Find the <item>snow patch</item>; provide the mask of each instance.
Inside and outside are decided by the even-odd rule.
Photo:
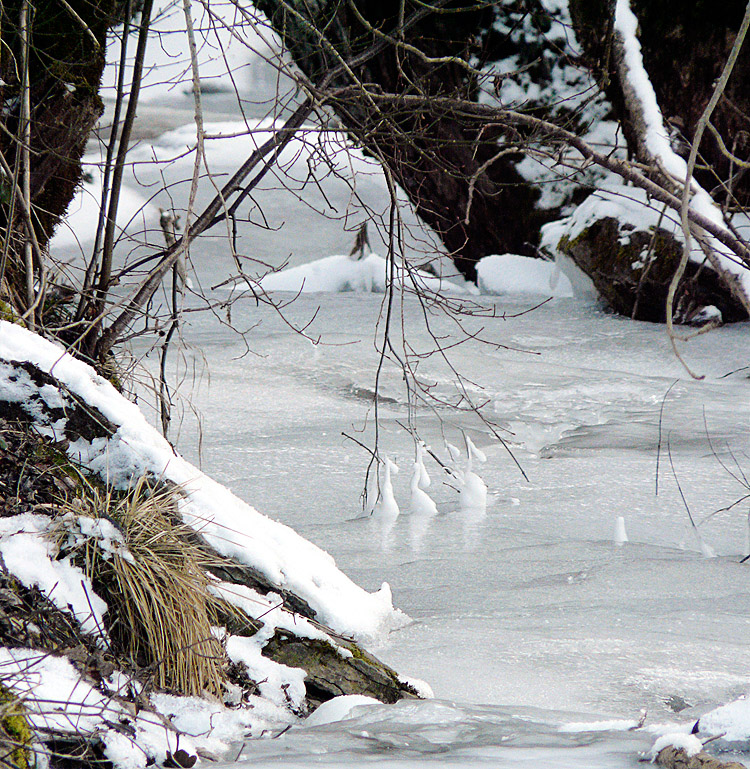
[[[274,635],[274,628],[265,626],[252,637],[229,636],[226,640],[226,653],[233,662],[242,663],[247,669],[249,677],[256,682],[262,695],[271,702],[281,707],[290,706],[297,711],[301,710],[306,693],[304,681],[307,673],[302,669],[290,667],[274,661],[262,655],[262,648]]]
[[[106,603],[96,594],[90,581],[83,571],[67,558],[57,560],[58,549],[52,539],[51,530],[52,520],[47,516],[26,513],[8,518],[0,518],[0,554],[9,572],[13,574],[27,587],[36,587],[48,597],[60,610],[71,612],[86,633],[99,636],[104,625],[103,616],[107,609]]]
[[[96,236],[103,188],[99,157],[84,157],[83,165],[87,175],[68,207],[64,218],[56,229],[50,243],[51,250],[83,247],[93,243]],[[122,232],[136,219],[145,232],[158,222],[159,215],[157,207],[137,192],[124,184],[121,188],[116,218],[117,231]]]
[[[703,744],[699,738],[692,734],[678,733],[669,733],[657,739],[649,752],[648,756],[653,762],[661,751],[665,748],[670,746],[679,749],[683,749],[689,758],[701,752],[703,748]]]
[[[477,263],[478,285],[481,293],[497,295],[510,294],[522,294],[539,296],[572,297],[574,293],[571,282],[556,263],[513,254],[486,256]]]
[[[304,721],[303,726],[308,727],[322,726],[346,719],[357,717],[365,707],[379,706],[383,704],[379,700],[363,695],[343,695],[324,702]]]
[[[387,260],[375,254],[371,254],[358,261],[343,255],[334,255],[266,275],[258,280],[258,285],[265,291],[283,291],[295,293],[340,293],[344,292],[375,293],[385,293],[393,273],[394,285],[398,290],[438,293],[448,290],[462,292],[459,286],[428,274],[413,267],[406,268],[402,265],[390,266]],[[241,289],[243,284],[238,282],[233,290]]]
[[[701,717],[699,722],[701,731],[713,735],[723,735],[723,740],[730,742],[750,742],[750,699],[743,697],[710,711]]]

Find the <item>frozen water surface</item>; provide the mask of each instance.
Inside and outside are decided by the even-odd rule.
[[[673,354],[663,328],[613,316],[579,300],[558,298],[525,315],[534,298],[480,296],[471,300],[506,317],[465,318],[458,324],[440,311],[428,311],[432,333],[449,349],[450,367],[438,354],[413,359],[416,376],[433,400],[410,405],[401,369],[388,360],[381,371],[378,406],[378,447],[403,470],[392,479],[400,517],[360,518],[368,454],[343,433],[372,447],[375,435],[376,325],[382,338],[382,294],[301,294],[283,313],[317,343],[293,332],[275,311],[246,297],[233,306],[231,320],[237,328],[252,329],[246,344],[209,314],[188,314],[182,330],[187,348],[170,356],[170,369],[203,416],[200,432],[189,408],[171,436],[189,459],[258,508],[329,551],[346,573],[370,591],[389,581],[396,604],[414,620],[375,652],[403,674],[429,681],[437,700],[355,708],[345,720],[316,727],[296,727],[274,739],[250,741],[240,755],[249,766],[462,766],[584,768],[634,767],[661,724],[676,721],[688,728],[708,707],[734,699],[750,690],[750,564],[739,563],[746,551],[748,501],[725,510],[747,492],[739,468],[746,470],[750,407],[748,324],[722,328],[682,346],[688,362],[705,380],[692,381]],[[365,203],[381,215],[389,210],[383,176],[360,155],[336,154],[340,179],[328,178],[317,149],[294,146],[284,165],[291,176],[268,174],[238,226],[239,250],[249,272],[348,252]],[[195,140],[176,124],[192,111],[189,96],[170,91],[167,118],[161,98],[144,105],[145,135],[178,129],[134,150],[135,175],[125,183],[152,201],[145,218],[152,246],[162,244],[154,207],[184,204],[193,160],[169,161]],[[446,440],[465,451],[465,434],[488,459],[474,468],[489,488],[486,510],[463,506],[440,466],[426,454],[437,515],[409,515],[415,446],[406,424],[447,464]],[[206,290],[224,281],[233,269],[223,230],[192,246],[193,279]],[[435,351],[419,302],[410,296],[395,299],[392,341],[402,353],[404,334],[414,354]],[[208,94],[209,134],[267,130],[260,107],[244,125],[230,97]],[[209,167],[218,182],[231,175],[254,141],[248,136],[208,142]],[[198,211],[215,192],[207,182],[198,189]],[[467,396],[506,443],[505,447],[468,405]],[[410,255],[425,248],[414,230],[406,245]],[[701,536],[692,529],[675,480],[679,483]],[[628,732],[646,708],[646,729]],[[226,300],[229,289],[219,287],[210,297]],[[75,229],[84,246],[94,236]],[[483,340],[455,344],[469,334]],[[133,247],[123,238],[120,257]],[[621,517],[629,542],[618,534]]]
[[[642,742],[631,733],[611,731],[584,732],[562,732],[555,717],[564,715],[488,706],[465,706],[435,700],[423,702],[400,702],[393,706],[356,708],[347,720],[320,727],[294,728],[277,740],[257,741],[246,746],[248,765],[263,767],[283,765],[287,767],[332,766],[377,766],[406,768],[419,766],[462,767],[554,767],[560,769],[587,767],[601,769],[635,767]],[[612,724],[613,728],[626,728],[625,724]]]
[[[674,720],[686,723],[713,704],[729,701],[750,689],[750,600],[744,556],[747,502],[719,513],[747,491],[730,475],[749,465],[746,451],[750,412],[747,372],[747,325],[728,326],[691,341],[684,354],[705,380],[691,381],[671,352],[663,327],[624,320],[572,299],[557,299],[531,313],[510,317],[530,306],[519,298],[494,298],[505,318],[466,318],[461,325],[486,341],[471,341],[450,350],[451,364],[466,378],[465,389],[506,441],[528,479],[476,414],[440,405],[459,398],[455,375],[438,356],[421,359],[416,374],[438,400],[410,408],[400,368],[387,361],[380,379],[379,448],[405,469],[414,462],[414,442],[403,426],[410,418],[427,444],[447,463],[444,438],[463,448],[465,432],[489,460],[477,468],[489,489],[487,511],[462,510],[440,466],[427,456],[437,516],[408,515],[410,472],[392,476],[401,517],[387,522],[358,518],[368,455],[342,433],[371,444],[374,434],[373,392],[377,355],[372,339],[383,296],[352,294],[302,295],[284,311],[288,320],[304,326],[318,344],[292,333],[273,311],[248,301],[235,306],[232,319],[240,328],[258,324],[249,337],[250,352],[230,330],[192,316],[181,370],[206,367],[193,395],[202,415],[202,468],[240,495],[330,552],[344,571],[369,590],[389,581],[395,601],[414,620],[376,652],[405,675],[428,680],[439,700],[379,708],[322,728],[294,729],[276,740],[249,744],[246,757],[256,765],[352,764],[375,761],[396,767],[431,761],[446,765],[630,767],[653,740],[648,734],[614,730],[561,734],[561,724],[619,719],[632,724],[646,707],[648,725]],[[392,338],[399,344],[403,331],[415,351],[433,349],[418,301],[408,296],[399,305]],[[458,326],[440,311],[429,316],[435,336],[457,341]],[[196,450],[195,425],[186,417],[179,442],[189,458]],[[674,479],[676,475],[701,536],[694,533]],[[622,516],[630,542],[617,544],[614,531]],[[693,708],[676,717],[668,702],[687,704]]]

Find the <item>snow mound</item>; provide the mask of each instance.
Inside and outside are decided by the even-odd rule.
[[[356,260],[344,255],[334,255],[266,275],[258,282],[264,291],[310,292],[340,293],[344,292],[385,293],[390,279],[391,269],[387,260],[375,254],[371,254],[364,259]],[[393,270],[395,289],[400,290],[439,293],[446,290],[461,291],[460,287],[412,267],[406,269],[398,264]]]
[[[648,754],[650,758],[654,761],[658,755],[664,748],[671,747],[684,750],[688,757],[694,756],[701,752],[703,748],[703,744],[699,738],[694,735],[677,732],[665,734],[665,735],[657,739]]]
[[[69,443],[67,451],[71,458],[117,487],[125,488],[144,472],[172,482],[184,491],[180,512],[185,522],[197,530],[220,553],[260,571],[278,588],[290,591],[308,603],[319,621],[364,643],[379,643],[391,629],[407,624],[408,618],[393,607],[388,585],[373,593],[366,592],[338,570],[332,557],[286,526],[264,516],[174,452],[168,442],[149,424],[137,406],[128,401],[90,367],[68,355],[63,349],[18,326],[2,321],[0,325],[0,360],[29,362],[55,377],[72,396],[79,398],[98,411],[116,428],[112,438],[79,439]],[[32,382],[17,382],[8,366],[0,369],[0,392],[7,401],[27,401]],[[57,440],[65,439],[66,419],[61,419],[44,429],[52,432]]]
[[[361,708],[382,705],[377,699],[363,695],[346,695],[333,698],[319,706],[316,711],[307,718],[304,723],[305,726],[320,726],[355,717]]]
[[[497,295],[510,294],[520,294],[561,297],[573,297],[573,289],[571,282],[556,263],[513,254],[487,256],[477,263],[478,285],[481,293]]]
[[[723,735],[723,740],[729,742],[750,742],[750,699],[744,697],[717,708],[700,717],[700,728],[702,732],[706,732],[712,735]]]

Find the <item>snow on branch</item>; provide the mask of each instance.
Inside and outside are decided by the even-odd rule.
[[[617,0],[614,23],[614,50],[617,68],[626,106],[635,129],[637,152],[641,161],[653,166],[674,185],[679,196],[683,196],[685,184],[689,181],[689,208],[722,229],[727,230],[721,212],[710,196],[693,177],[687,162],[673,150],[654,89],[644,65],[640,43],[637,36],[638,21],[630,6],[630,0]],[[686,250],[687,259],[702,262],[705,256],[733,289],[738,298],[746,307],[750,307],[750,273],[746,267],[738,263],[736,256],[715,237],[703,231],[697,234],[707,248],[693,252]],[[692,226],[684,234],[689,244]]]

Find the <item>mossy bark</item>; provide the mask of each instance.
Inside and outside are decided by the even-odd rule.
[[[314,707],[336,696],[352,694],[365,694],[386,703],[393,703],[404,698],[418,697],[417,692],[410,686],[399,679],[395,672],[349,639],[336,636],[341,643],[339,650],[326,641],[298,637],[277,629],[274,636],[263,649],[264,654],[275,661],[291,667],[302,667],[307,673],[305,680],[306,700]]]
[[[654,763],[667,769],[746,769],[745,765],[734,761],[725,762],[711,756],[703,751],[689,757],[685,749],[668,746],[659,752]]]
[[[0,752],[3,764],[11,769],[30,769],[35,766],[34,756],[32,751],[33,735],[22,702],[13,691],[0,684]]]
[[[618,313],[634,319],[655,322],[666,322],[666,302],[669,285],[682,256],[682,244],[669,232],[660,228],[649,230],[626,229],[618,220],[611,217],[604,217],[595,221],[573,239],[564,236],[557,245],[560,251],[571,258],[578,267],[589,276],[605,302]],[[707,265],[688,262],[684,275],[678,286],[675,298],[675,321],[685,323],[693,322],[704,307],[713,306],[720,310],[724,322],[747,320],[747,313],[744,307],[727,288],[721,278]]]

